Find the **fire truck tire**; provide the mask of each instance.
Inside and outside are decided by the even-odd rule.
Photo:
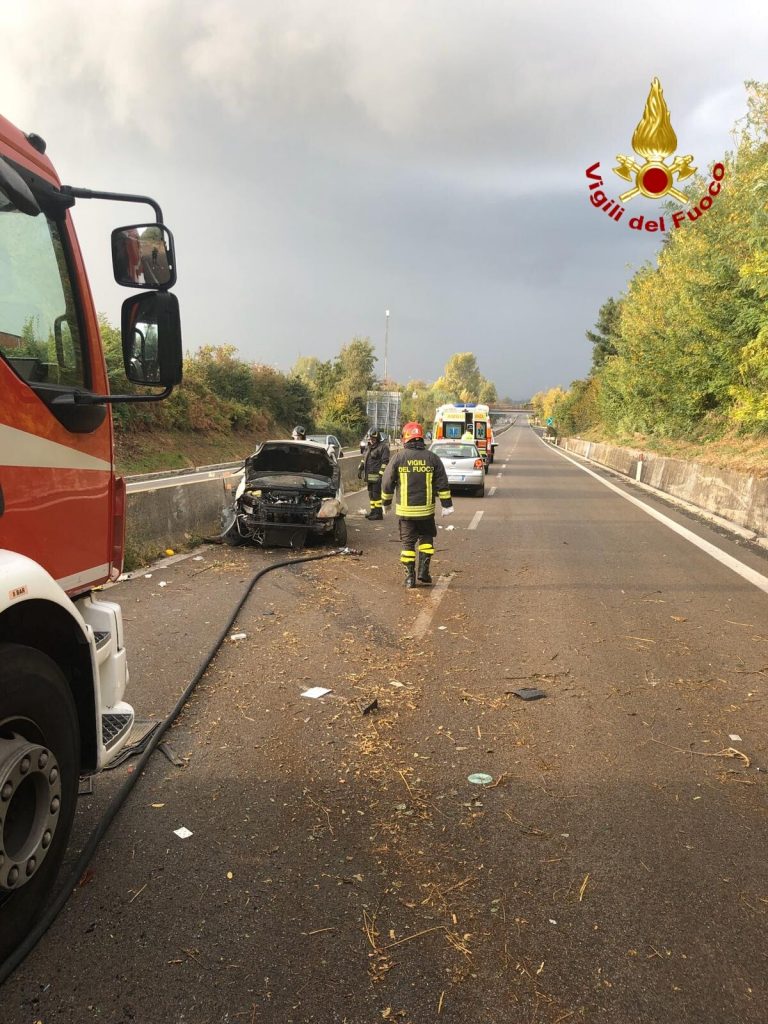
[[[10,643],[0,643],[0,963],[20,944],[47,902],[67,846],[75,811],[78,787],[80,738],[77,714],[68,682],[54,661],[34,648]]]

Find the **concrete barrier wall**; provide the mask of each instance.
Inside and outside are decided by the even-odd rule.
[[[586,441],[578,438],[558,438],[558,446],[633,478],[653,488],[721,517],[763,538],[768,537],[768,478],[760,478],[703,464],[659,456],[655,454]]]
[[[221,513],[232,503],[239,476],[236,471],[233,475],[127,493],[126,541],[127,562],[134,565],[168,548],[179,548],[198,538],[219,535],[221,528]],[[342,486],[345,494],[350,494],[362,488],[357,476],[359,456],[353,454],[340,459]]]

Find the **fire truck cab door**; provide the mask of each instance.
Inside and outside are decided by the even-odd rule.
[[[107,383],[97,323],[82,262],[66,209],[45,207],[36,215],[22,211],[0,187],[0,468],[0,486],[3,498],[0,514],[0,547],[24,554],[38,562],[71,594],[86,589],[109,578],[112,558],[113,491],[111,423],[105,405],[58,404],[55,399],[86,391],[103,393]]]

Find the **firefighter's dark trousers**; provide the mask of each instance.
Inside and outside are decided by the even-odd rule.
[[[381,498],[382,490],[382,476],[379,474],[369,474],[367,484],[371,511],[382,508],[382,502]]]
[[[412,518],[400,517],[399,522],[399,530],[402,547],[400,560],[403,565],[415,564],[417,550],[425,555],[432,556],[434,552],[433,540],[437,533],[435,517],[431,515],[423,518]]]

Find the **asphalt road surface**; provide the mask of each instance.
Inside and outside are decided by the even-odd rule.
[[[236,625],[246,638],[227,642],[168,739],[184,767],[156,754],[55,925],[0,993],[2,1024],[223,1024],[375,1024],[559,1024],[585,1022],[612,1024],[763,1024],[768,1018],[768,595],[758,586],[768,573],[765,556],[612,477],[614,483],[752,570],[750,581],[564,458],[520,421],[502,436],[484,499],[456,497],[457,514],[441,523],[433,566],[439,587],[404,592],[395,518],[372,524],[362,519],[363,494],[351,500],[350,541],[365,552],[271,573],[258,587]],[[283,552],[210,548],[193,557],[119,585],[109,593],[123,605],[132,674],[129,696],[142,717],[159,717],[170,707],[252,573]],[[93,796],[80,797],[74,846],[82,842],[130,765],[96,778]],[[547,697],[524,703],[510,691],[538,686]],[[331,688],[320,700],[300,696],[312,685]],[[474,772],[492,776],[487,786],[467,781]]]

